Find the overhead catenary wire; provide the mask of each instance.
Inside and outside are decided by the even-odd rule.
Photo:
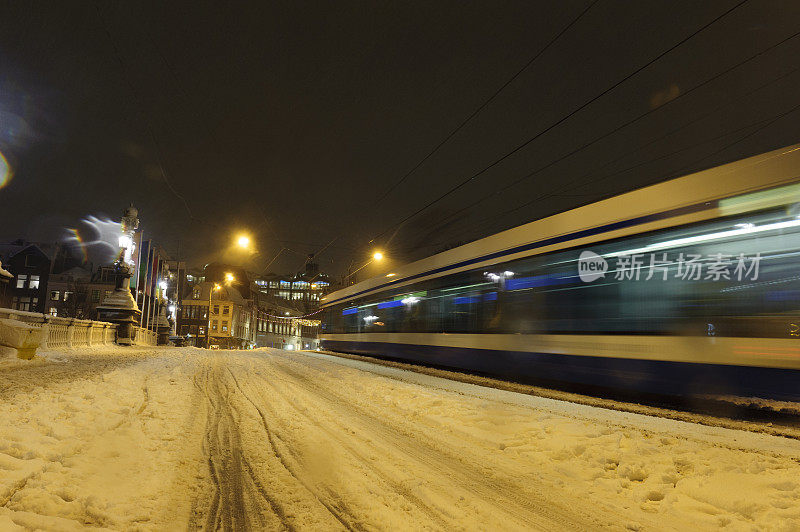
[[[716,17],[630,73],[551,124],[547,126],[534,135],[457,184],[445,192],[374,236],[371,241],[378,239],[389,231],[403,225],[408,221],[476,179],[508,158],[522,150],[536,140],[555,128],[641,72],[737,9],[749,1],[742,0]]]
[[[767,127],[776,120],[793,111],[794,108],[775,116],[759,120],[732,131],[728,131],[724,133],[688,146],[627,167],[584,182],[591,174],[608,167],[693,125],[698,123],[770,86],[791,76],[800,71],[800,67],[796,67],[736,97],[730,101],[720,105],[665,133],[632,150],[630,150],[573,180],[567,186],[559,188],[552,192],[538,196],[522,205],[490,217],[484,217],[473,225],[477,227],[492,222],[495,226],[499,220],[535,202],[554,197],[565,197],[562,193],[575,189],[571,184],[580,182],[580,186],[594,184],[635,169],[673,156],[697,147],[697,146],[722,139],[740,131],[763,125]],[[469,229],[445,241],[437,241],[425,247],[445,246],[448,242],[459,241],[475,229]],[[484,197],[449,215],[439,223],[443,223],[454,216],[461,213],[494,196],[493,194]],[[681,174],[687,168],[685,167],[665,176],[661,175],[652,182],[662,181]],[[574,194],[569,197],[576,197],[597,196],[597,194]],[[702,160],[714,155],[716,151],[689,165],[693,167]],[[498,191],[504,192],[505,188]]]
[[[486,99],[454,128],[419,161],[376,199],[374,205],[378,205],[422,166],[493,101],[524,72],[532,65],[565,34],[586,15],[589,11],[600,0],[592,0],[579,13],[541,48],[518,70],[508,79],[504,82]],[[367,244],[371,244],[376,238],[372,238]]]
[[[800,36],[800,32],[795,33],[718,73],[680,94],[671,100],[654,109],[649,110],[627,121],[622,124],[561,156],[499,188],[495,189],[490,193],[448,215],[443,221],[447,220],[509,190],[534,176],[555,165],[648,116],[659,111],[725,75],[738,68],[760,57],[766,53]],[[505,216],[520,209],[552,196],[550,192],[538,196],[520,206],[502,213],[501,216]],[[582,178],[578,178],[569,182],[566,186],[558,190],[562,191],[569,189]],[[681,129],[699,120],[695,119],[688,124],[670,132],[666,136],[670,135]],[[794,69],[790,73],[798,70]],[[703,118],[710,115],[706,114]]]
[[[788,110],[768,118],[759,120],[736,129],[660,156],[602,176],[586,184],[595,184],[599,182],[660,160],[665,159],[694,148],[700,145],[717,141],[742,131],[751,130],[742,137],[709,154],[705,154],[701,157],[675,171],[644,182],[640,187],[644,187],[683,175],[691,168],[695,168],[703,161],[721,152],[762,131],[780,119],[800,109],[800,105],[796,105]],[[500,219],[526,206],[525,204],[500,215],[482,219],[476,225],[491,224],[492,229],[488,231],[490,234],[500,230],[501,225]],[[539,199],[544,199],[554,197],[592,197],[591,203],[616,195],[612,193],[604,196],[598,196],[598,194],[583,194],[565,195],[555,192]],[[447,242],[441,241],[430,245],[435,246],[445,246]]]
[[[718,78],[736,68],[787,42],[800,36],[800,32],[797,32],[775,44],[769,47],[713,77],[700,85],[693,88],[681,95],[682,96]],[[505,190],[520,183],[522,180],[527,179],[562,160],[587,147],[601,139],[597,139],[589,143],[584,145],[579,148],[536,170],[511,183],[501,190]],[[550,197],[550,193],[546,193],[538,196],[527,202],[504,213],[503,216],[524,208],[536,202]],[[603,136],[604,138],[644,116],[644,114]],[[577,182],[574,180],[569,184],[559,190],[562,191],[570,189]],[[664,104],[664,107],[678,99],[678,98]],[[585,183],[581,183],[582,186],[593,183],[590,181]]]
[[[378,205],[390,194],[437,152],[452,138],[460,131],[476,116],[492,102],[502,92],[511,84],[540,57],[553,45],[589,11],[599,0],[593,0],[559,32],[552,38],[517,71],[476,108],[437,144],[415,165],[393,184],[375,201],[374,206]]]
[[[727,145],[723,148],[701,157],[675,171],[671,172],[665,176],[661,175],[654,179],[644,182],[639,188],[645,187],[650,185],[684,175],[686,171],[712,156],[733,146],[770,126],[777,120],[788,114],[797,110],[798,105],[789,110],[773,117],[762,119],[704,141],[669,153],[654,159],[649,160],[603,176],[586,184],[595,184],[604,180],[660,160],[665,159],[697,147],[702,144],[707,144],[746,130],[752,130],[740,138]],[[541,200],[553,197],[564,197],[557,192],[538,199]],[[521,209],[524,205],[502,214],[501,217]],[[499,218],[494,218],[494,225],[498,226]],[[602,200],[594,193],[594,201]],[[586,194],[579,197],[587,197]],[[616,194],[608,194],[612,196]]]

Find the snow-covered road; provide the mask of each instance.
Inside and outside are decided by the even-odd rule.
[[[7,361],[0,364],[0,530],[77,530],[92,527],[120,530],[237,529],[334,529],[590,529],[675,530],[718,528],[800,530],[800,441],[778,437],[604,409],[484,387],[328,355],[267,350],[227,352],[182,348],[96,348],[78,351],[51,352],[32,362]]]

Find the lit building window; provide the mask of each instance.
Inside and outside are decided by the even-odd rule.
[[[212,332],[216,332],[218,328],[218,323],[215,319],[215,321],[212,321],[211,330]]]
[[[67,301],[71,296],[72,298],[73,292],[71,291],[65,291],[63,294],[63,301]]]
[[[222,322],[222,326],[221,331],[223,332],[227,332],[228,330],[228,322],[227,320],[223,320]]]
[[[54,301],[58,301],[60,298],[60,291],[51,291],[50,294],[50,299]]]
[[[27,275],[18,275],[17,279],[16,288],[24,288],[26,280],[27,280]]]
[[[39,287],[39,276],[37,275],[32,275],[30,276],[29,287],[31,289],[38,289]]]
[[[49,314],[52,316],[57,317],[58,313],[57,308],[53,307],[51,307],[49,311]]]
[[[199,287],[195,287],[193,290],[192,295],[192,299],[200,299],[201,295],[201,290]]]

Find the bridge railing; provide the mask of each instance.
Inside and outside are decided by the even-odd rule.
[[[138,327],[134,327],[135,331],[133,341],[133,345],[138,345],[153,346],[157,345],[157,333],[153,331],[144,328]]]
[[[106,345],[113,344],[116,338],[116,325],[108,322],[58,317],[37,313],[4,308],[0,308],[0,318],[14,319],[29,324],[43,327],[43,348],[74,347],[84,347],[96,345]]]

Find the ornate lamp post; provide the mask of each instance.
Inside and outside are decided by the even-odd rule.
[[[121,225],[121,233],[119,239],[120,251],[118,257],[113,264],[116,275],[116,282],[115,289],[111,296],[107,297],[97,309],[99,320],[117,323],[117,343],[124,345],[130,345],[135,337],[135,326],[139,321],[141,313],[130,290],[130,278],[133,274],[133,254],[134,250],[133,235],[139,224],[137,209],[132,205],[124,210]]]

